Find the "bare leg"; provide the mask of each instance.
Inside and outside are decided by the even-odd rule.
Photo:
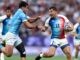
[[[72,60],[71,52],[70,47],[71,46],[66,46],[63,50],[63,51],[67,57],[67,60]]]
[[[56,48],[54,47],[50,47],[48,52],[44,52],[43,55],[43,57],[51,57],[55,55]]]
[[[11,45],[6,45],[5,47],[1,48],[1,51],[8,57],[12,56],[13,52],[13,46]]]
[[[79,48],[78,47],[80,46],[76,45],[75,48],[76,49],[75,56],[76,60],[78,58]]]
[[[55,47],[50,47],[48,52],[41,53],[39,56],[37,56],[35,60],[40,60],[42,57],[49,58],[53,56],[54,56],[56,49]]]

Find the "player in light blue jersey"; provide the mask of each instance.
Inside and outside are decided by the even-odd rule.
[[[79,52],[80,48],[79,50],[80,42],[80,17],[79,17],[76,24],[74,25],[74,29],[72,34],[74,37],[74,44],[76,52],[75,53],[75,60],[78,60],[78,56]]]
[[[8,31],[10,27],[11,23],[12,13],[11,7],[9,6],[7,7],[6,8],[6,15],[7,17],[2,21],[3,27],[2,32],[2,36],[3,40],[2,38],[3,42],[2,45],[5,46],[5,42],[4,37]],[[22,60],[23,60],[23,58],[26,60],[26,54],[24,54],[25,49],[23,43],[21,42],[18,46],[14,47],[19,51],[21,59]],[[4,55],[2,54],[1,52],[2,56]],[[23,47],[23,48],[22,49],[22,47]],[[3,58],[4,58],[4,57],[3,56]],[[3,60],[3,59],[2,58],[2,60]]]
[[[37,27],[33,25],[29,22],[32,22],[40,18],[38,17],[34,18],[30,18],[30,17],[26,15],[26,13],[28,10],[28,4],[26,2],[22,1],[21,1],[19,5],[19,8],[13,16],[9,22],[10,22],[9,29],[4,38],[5,42],[6,40],[6,45],[4,48],[0,43],[0,48],[3,53],[7,56],[9,57],[12,56],[13,52],[14,45],[15,47],[19,46],[21,46],[17,48],[20,49],[20,53],[22,54],[21,57],[23,57],[22,60],[25,60],[25,57],[24,59],[26,53],[25,50],[22,49],[25,48],[21,45],[24,45],[20,43],[22,43],[22,41],[19,37],[18,35],[20,27],[22,23],[28,28],[30,29],[34,29]],[[3,34],[5,34],[4,32]],[[22,52],[21,53],[21,51],[22,51]]]
[[[41,28],[42,31],[45,31],[49,26],[51,29],[51,38],[50,43],[51,43],[48,51],[42,53],[34,59],[37,60],[39,60],[43,57],[47,58],[46,57],[48,58],[54,56],[57,48],[59,46],[62,50],[66,56],[67,58],[67,60],[72,60],[71,52],[70,47],[65,35],[66,35],[65,30],[67,31],[68,30],[72,30],[73,29],[73,25],[71,24],[67,25],[68,27],[69,28],[65,29],[65,24],[67,23],[71,23],[69,21],[65,16],[58,14],[57,8],[55,7],[50,7],[49,10],[49,15],[50,15],[47,19],[45,25],[45,27],[41,26],[38,27]]]

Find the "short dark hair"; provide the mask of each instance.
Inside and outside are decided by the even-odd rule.
[[[6,9],[7,10],[11,10],[11,6],[7,6]]]
[[[21,1],[19,4],[19,8],[25,7],[28,6],[28,3],[24,1]]]
[[[56,11],[57,11],[57,8],[53,6],[48,9],[52,9]]]

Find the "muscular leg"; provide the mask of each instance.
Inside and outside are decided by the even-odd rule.
[[[79,50],[79,45],[76,45],[75,48],[76,52],[75,53],[75,57],[77,60],[78,56]]]
[[[44,52],[43,55],[43,57],[50,57],[54,56],[56,49],[55,47],[50,47],[48,52]]]
[[[19,51],[21,59],[22,60],[26,60],[26,54],[25,49],[23,43],[20,43],[17,47],[16,45],[16,49]]]
[[[1,44],[0,45],[1,47],[0,48],[3,53],[8,57],[12,56],[13,52],[14,45],[16,41],[17,40],[12,38],[10,39],[5,39],[6,44],[5,47]]]
[[[67,60],[72,60],[71,52],[70,47],[71,46],[67,46],[62,49],[66,56],[67,56]]]
[[[48,52],[41,53],[39,56],[37,56],[35,60],[39,60],[43,57],[49,58],[50,57],[54,56],[56,49],[57,48],[50,46],[52,47],[50,47]]]
[[[1,51],[8,57],[12,56],[13,52],[13,48],[15,48],[11,45],[6,45],[5,47],[1,48]]]

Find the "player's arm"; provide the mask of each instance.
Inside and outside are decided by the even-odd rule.
[[[71,33],[72,36],[78,36],[80,35],[76,33],[76,30],[79,24],[78,23],[74,25],[74,28],[72,32]]]
[[[49,28],[43,25],[38,25],[37,28],[42,31],[44,32]]]
[[[74,28],[73,24],[70,22],[68,22],[68,26],[67,29],[64,30],[67,32],[69,32],[73,30]]]
[[[73,31],[72,36],[80,36],[80,35],[75,32],[74,33]]]
[[[30,17],[23,13],[20,15],[20,18],[22,21],[25,27],[30,28],[28,29],[33,29],[37,27],[33,25],[29,22],[30,18]]]
[[[64,31],[69,32],[73,30],[74,28],[73,24],[69,21],[67,17],[63,16],[62,16],[65,20],[65,25],[67,22],[68,27],[67,30]]]
[[[5,15],[4,16],[0,16],[0,23],[6,18],[8,17]]]
[[[30,29],[31,29],[38,28],[30,23],[31,22],[26,21],[22,24],[26,25],[24,26]]]
[[[49,25],[49,21],[51,17],[47,17],[44,25],[39,25],[38,28],[42,31],[44,32],[48,29]]]
[[[34,18],[29,18],[28,22],[29,21],[31,23],[35,22],[40,19],[40,16],[38,16]]]

